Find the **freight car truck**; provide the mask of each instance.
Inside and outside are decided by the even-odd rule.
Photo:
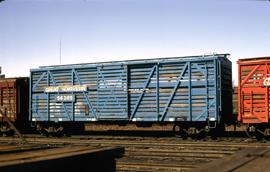
[[[224,126],[224,123],[228,123],[233,121],[232,110],[232,90],[231,63],[228,59],[229,54],[215,54],[211,55],[166,58],[160,58],[140,60],[118,61],[97,63],[66,65],[40,67],[36,69],[32,69],[30,73],[30,121],[37,126],[38,130],[46,133],[55,132],[61,132],[69,126],[74,127],[81,123],[95,123],[104,122],[124,125],[129,123],[144,124],[151,124],[156,123],[161,124],[173,123],[175,132],[183,136],[189,134],[198,134],[204,132],[208,132]]]

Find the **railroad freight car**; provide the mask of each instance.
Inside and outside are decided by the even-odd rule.
[[[259,57],[257,58],[239,59],[238,64],[239,75],[238,94],[238,119],[239,123],[247,125],[247,135],[260,137],[265,136],[270,136],[269,115],[269,97],[270,75],[270,57]]]
[[[145,124],[160,123],[158,124],[174,123],[174,131],[182,135],[191,134],[197,134],[206,131],[210,131],[218,128],[226,123],[233,121],[232,108],[232,88],[231,63],[228,58],[229,54],[215,54],[213,55],[195,56],[151,59],[82,64],[52,66],[40,67],[36,69],[31,69],[30,76],[30,121],[37,126],[38,130],[46,133],[51,132],[62,132],[64,128],[71,124],[73,128],[76,124],[88,122],[99,123],[97,122],[115,123],[120,125],[124,125],[128,123]]]
[[[29,96],[29,88],[28,81],[29,83],[29,78],[1,78],[0,81],[0,132],[1,136],[3,134],[10,135],[14,133],[14,128],[11,127],[9,123],[10,122],[18,128],[22,130],[26,129],[29,123],[28,118]]]

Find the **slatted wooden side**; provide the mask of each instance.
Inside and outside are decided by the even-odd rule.
[[[100,63],[73,65],[44,67],[37,69],[31,71],[31,120],[42,121],[89,121],[110,120],[115,121],[119,120],[130,121],[150,121],[154,122],[167,121],[172,122],[179,118],[185,121],[206,121],[210,119],[218,122],[222,108],[222,96],[227,93],[224,88],[228,87],[232,84],[222,84],[222,82],[227,82],[231,81],[230,70],[230,63],[226,63],[220,59],[226,57],[226,55],[212,55],[210,56],[205,56],[170,58],[142,60]],[[79,92],[46,92],[46,87],[61,86],[72,86],[74,85],[86,85],[88,90]],[[75,97],[75,101],[65,102],[55,101],[56,95],[71,94]],[[228,68],[227,72],[222,72],[222,68]]]
[[[270,77],[270,70],[269,65],[267,60],[261,61],[263,60],[258,60],[257,62],[253,60],[251,61],[246,60],[244,61],[239,61],[239,83],[238,98],[239,102],[238,107],[238,120],[244,123],[267,123],[269,118],[269,86],[264,84],[265,80]]]
[[[7,117],[12,121],[14,122],[17,118],[17,95],[16,80],[14,79],[0,79],[0,108],[5,112]],[[0,116],[0,120],[2,121],[3,119],[1,113]]]

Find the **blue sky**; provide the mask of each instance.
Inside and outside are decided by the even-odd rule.
[[[133,59],[146,58],[169,57],[215,53],[230,53],[233,64],[233,74],[237,73],[235,62],[238,58],[243,58],[270,55],[270,2],[264,1],[234,0],[6,0],[0,4],[0,65],[4,74],[9,77],[29,75],[29,69],[44,65],[59,65],[59,40],[62,39],[62,64]],[[233,75],[233,79],[237,80],[237,75]]]

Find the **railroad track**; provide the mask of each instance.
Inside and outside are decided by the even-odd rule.
[[[125,152],[124,156],[116,160],[116,170],[119,171],[188,171],[210,162],[214,160],[235,154],[235,152],[247,148],[251,148],[261,146],[266,147],[270,147],[270,143],[265,143],[249,140],[245,138],[223,138],[216,140],[197,141],[195,140],[182,140],[178,138],[138,137],[116,136],[77,136],[62,138],[47,138],[35,135],[26,135],[25,139],[29,143],[56,145],[65,145],[72,144],[70,145],[91,146],[121,146],[125,147]],[[0,138],[0,142],[15,142],[20,140],[17,138],[3,137]]]
[[[89,171],[89,169],[92,171],[98,171],[111,172],[115,170],[115,158],[121,156],[124,152],[124,147],[115,147],[101,146],[97,147],[91,146],[75,146],[71,145],[63,146],[55,146],[36,144],[38,145],[30,144],[29,143],[24,145],[0,144],[0,172],[21,171],[35,172],[37,171],[41,172],[54,171]]]

